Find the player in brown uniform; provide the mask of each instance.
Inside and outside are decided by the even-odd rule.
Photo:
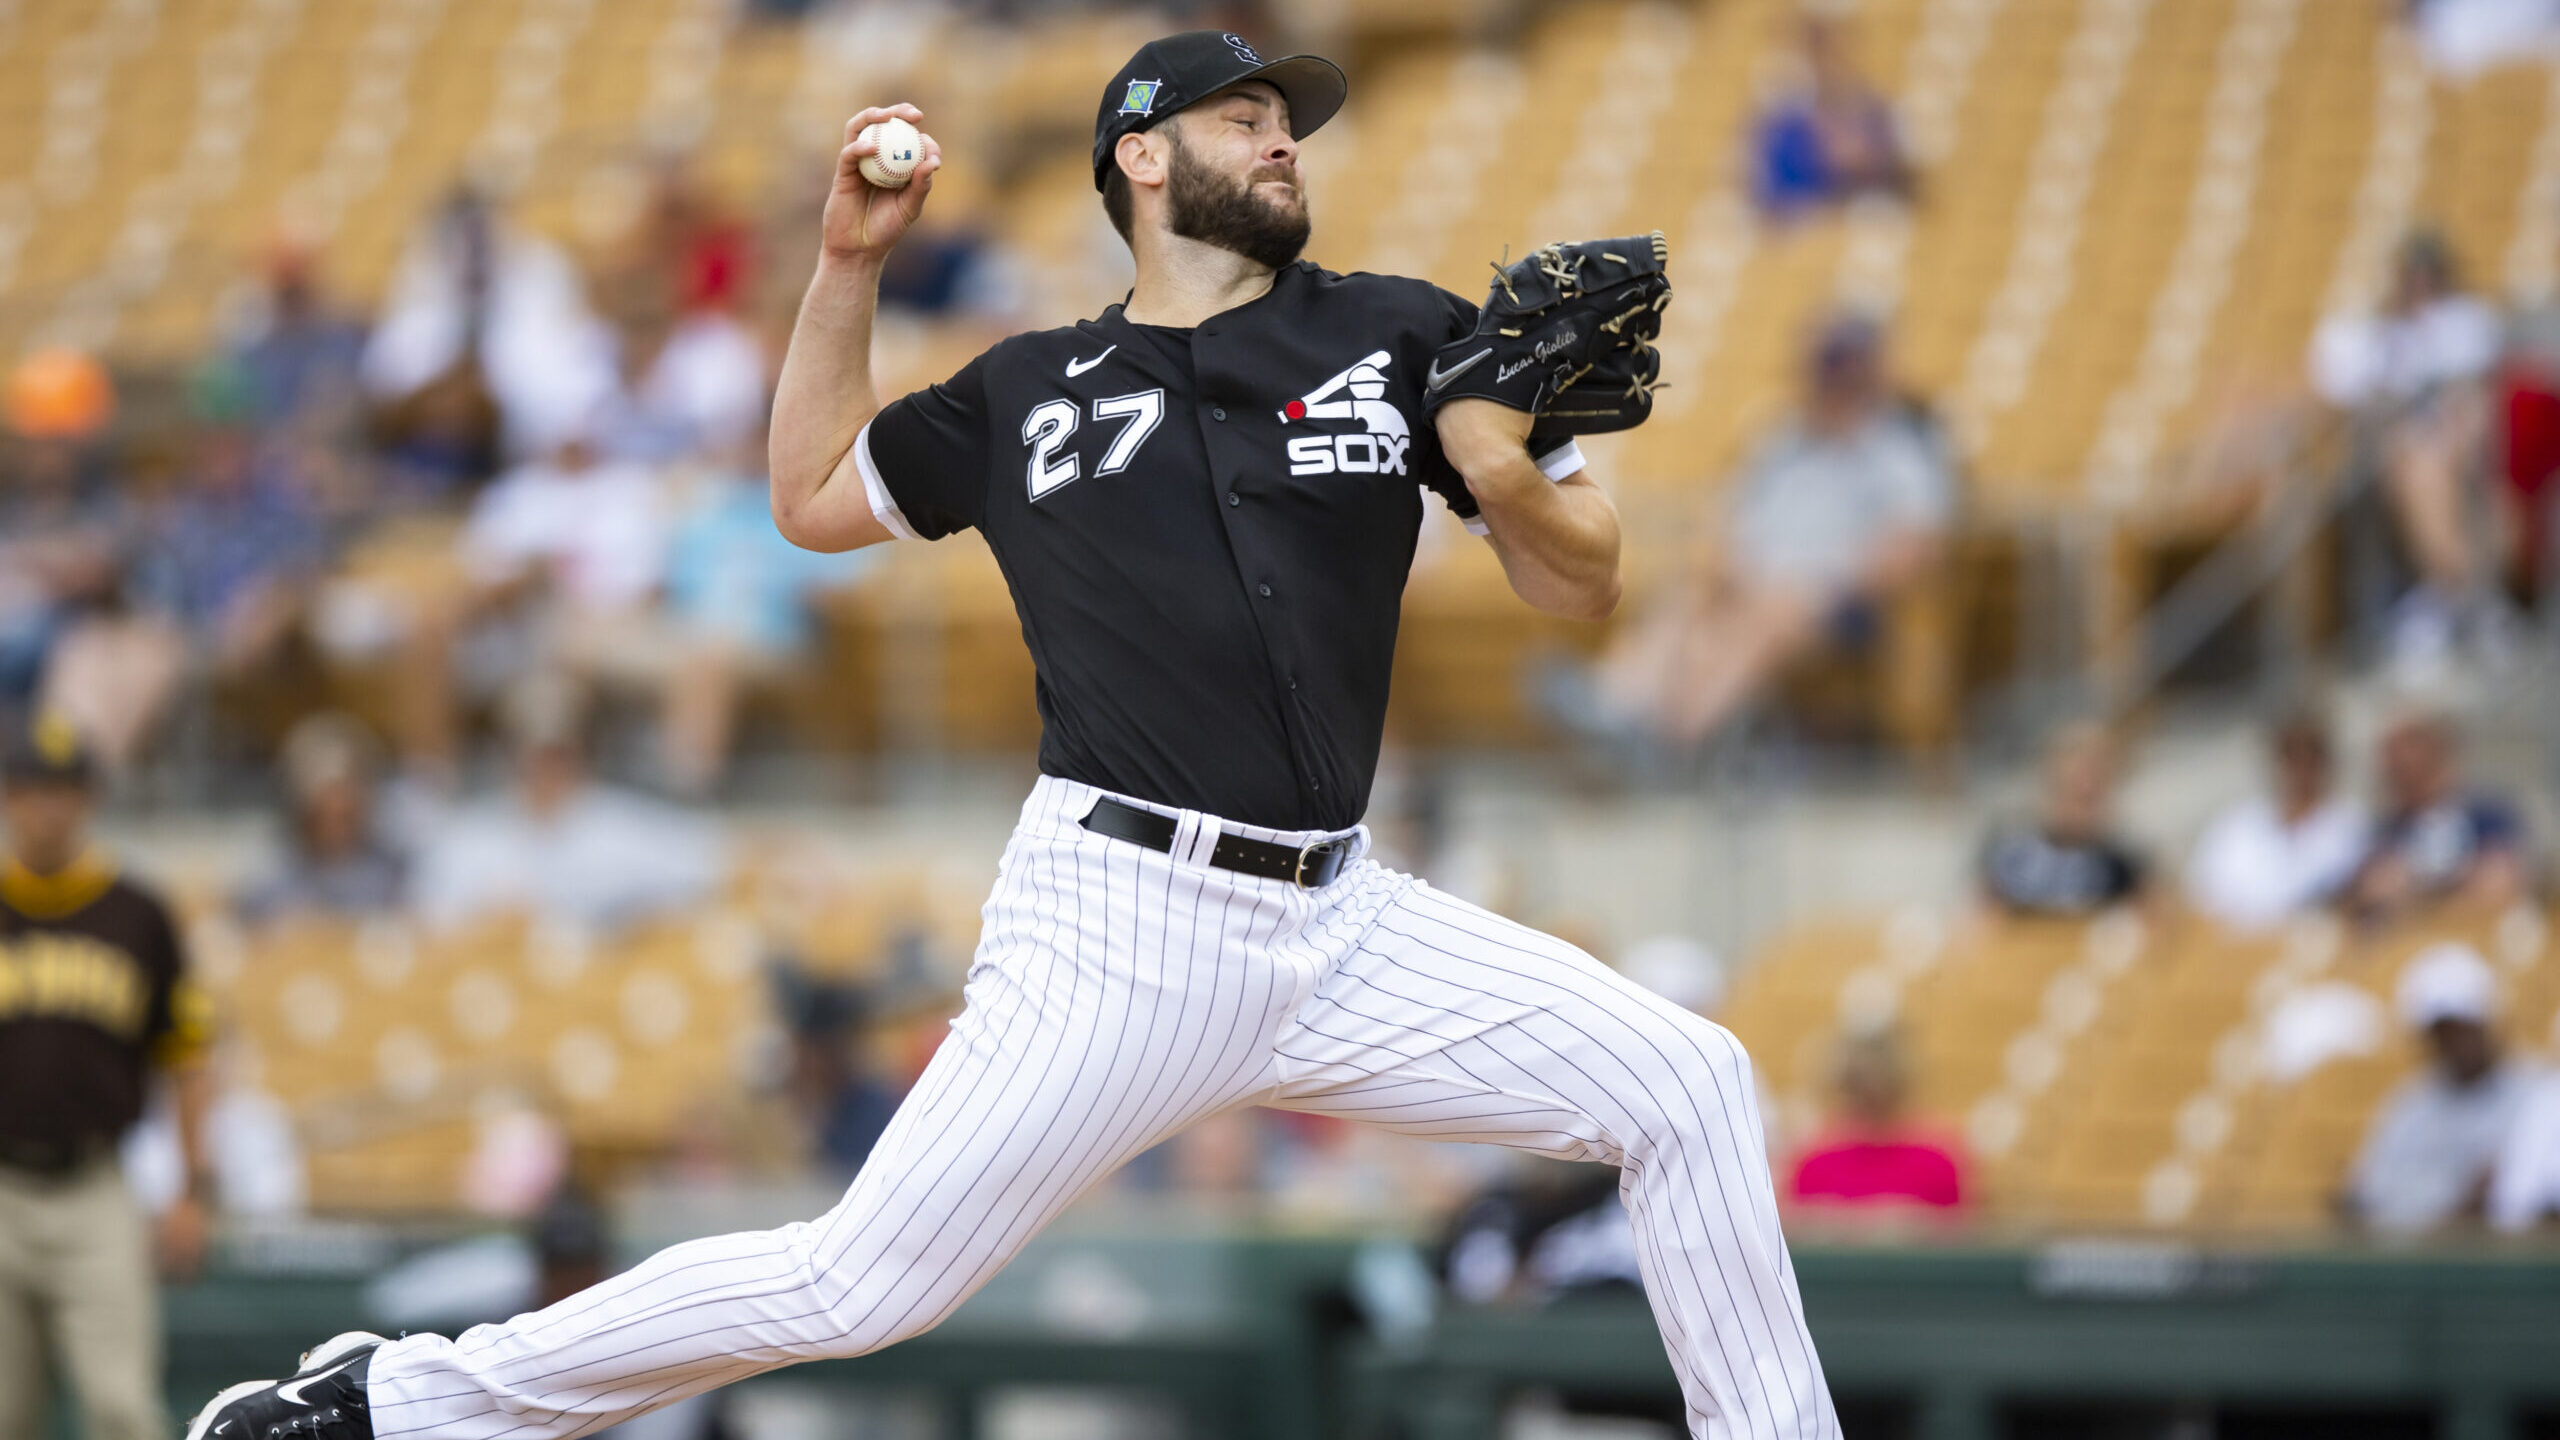
[[[44,1425],[48,1355],[71,1383],[86,1440],[163,1440],[168,1434],[151,1234],[119,1171],[116,1144],[141,1115],[155,1070],[177,1080],[181,1138],[190,1183],[161,1221],[161,1261],[182,1273],[198,1263],[206,1234],[203,1154],[198,1140],[205,1085],[198,1060],[207,1029],[203,1003],[186,986],[178,932],[167,908],[88,843],[95,763],[77,733],[60,719],[41,719],[0,744],[0,818],[6,821],[7,854],[0,861],[0,1440],[34,1440]]]

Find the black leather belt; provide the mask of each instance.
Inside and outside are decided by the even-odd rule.
[[[1244,874],[1291,883],[1309,889],[1325,887],[1337,878],[1350,853],[1352,841],[1346,836],[1294,846],[1253,839],[1222,831],[1209,857],[1209,864]],[[1106,797],[1098,800],[1080,822],[1089,831],[1165,853],[1172,852],[1178,820]]]

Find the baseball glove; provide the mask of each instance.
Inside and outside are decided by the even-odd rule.
[[[1647,235],[1547,245],[1519,261],[1500,266],[1474,332],[1438,350],[1426,379],[1425,414],[1456,398],[1483,398],[1537,416],[1541,433],[1588,434],[1630,429],[1648,418],[1660,370],[1660,353],[1652,343],[1670,298],[1665,237],[1658,230]]]

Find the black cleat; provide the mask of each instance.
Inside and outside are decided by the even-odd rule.
[[[370,1361],[383,1337],[363,1332],[346,1332],[305,1353],[295,1374],[287,1379],[244,1382],[221,1391],[198,1412],[188,1427],[185,1440],[373,1440],[365,1382]]]

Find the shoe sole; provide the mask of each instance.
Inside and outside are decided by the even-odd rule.
[[[383,1337],[367,1332],[344,1332],[303,1353],[293,1375],[272,1379],[246,1381],[227,1387],[207,1402],[191,1420],[184,1440],[206,1440],[209,1426],[219,1413],[237,1400],[303,1375],[318,1373],[358,1349],[384,1343]]]

